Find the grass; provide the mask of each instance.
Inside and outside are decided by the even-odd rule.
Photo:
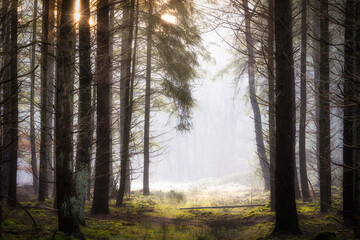
[[[319,214],[319,205],[317,201],[306,204],[299,202],[298,208],[299,223],[303,234],[298,236],[272,236],[271,232],[274,227],[275,215],[270,210],[269,206],[248,208],[190,210],[179,210],[180,207],[223,205],[234,205],[254,203],[266,203],[268,195],[257,189],[252,195],[250,200],[248,193],[235,194],[224,197],[219,194],[197,194],[172,191],[166,192],[159,191],[148,197],[144,197],[138,192],[127,199],[124,207],[115,207],[115,201],[110,201],[110,216],[96,216],[90,214],[90,202],[86,207],[86,226],[82,227],[82,231],[87,239],[99,240],[134,239],[192,239],[196,240],[227,239],[340,239],[351,239],[352,230],[343,229],[341,222],[341,216],[335,209],[326,214]],[[27,213],[20,209],[9,210],[5,209],[5,220],[1,223],[5,231],[3,239],[67,239],[63,234],[57,231],[57,218],[56,211],[52,210],[52,201],[41,204],[34,202],[21,202],[35,220],[38,229],[37,233]],[[335,203],[334,208],[341,208],[340,196],[335,196]]]

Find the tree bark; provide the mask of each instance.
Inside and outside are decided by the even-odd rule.
[[[320,171],[319,175],[320,179],[320,212],[327,212],[331,206],[331,170],[330,151],[331,153],[330,144],[330,118],[329,87],[329,37],[328,4],[328,0],[321,0],[320,3],[320,74],[319,93],[320,101],[319,124],[319,149]]]
[[[297,167],[296,161],[295,159],[294,168],[294,183],[295,197],[297,200],[301,198],[301,194],[299,182]]]
[[[273,233],[280,233],[284,232],[294,234],[300,233],[296,208],[294,185],[295,144],[295,90],[293,62],[292,33],[292,0],[275,0],[275,35],[276,53],[275,52],[276,61],[276,126],[282,126],[276,128],[276,155],[275,178],[276,187],[275,191],[276,203],[276,221]]]
[[[8,195],[9,175],[9,152],[7,148],[11,144],[8,132],[10,128],[9,122],[10,124],[10,80],[10,55],[6,54],[2,60],[2,66],[3,70],[2,77],[2,100],[3,104],[2,113],[3,118],[2,131],[2,146],[3,146],[1,154],[2,154],[2,178],[1,180],[3,195]],[[10,53],[10,21],[8,16],[9,14],[9,7],[4,7],[2,10],[2,24],[3,40],[2,38],[3,46],[2,50],[6,53]],[[9,0],[3,0],[3,6],[9,6]]]
[[[263,138],[262,119],[258,102],[257,101],[256,91],[255,76],[254,71],[255,65],[254,44],[251,32],[251,17],[249,13],[248,4],[248,0],[243,0],[243,4],[245,16],[245,27],[246,43],[248,59],[248,72],[249,90],[250,100],[253,111],[254,116],[255,132],[257,149],[257,153],[259,158],[260,164],[262,170],[264,181],[264,187],[266,191],[270,191],[270,166],[266,154],[264,142]]]
[[[132,54],[131,47],[133,35],[134,2],[136,1],[132,0],[127,0],[123,3],[124,5],[123,14],[123,18],[122,22],[127,28],[124,29],[122,35],[121,73],[120,88],[120,128],[121,142],[120,146],[121,150],[121,160],[120,185],[116,205],[121,206],[122,205],[125,192],[126,180],[130,173],[127,172],[129,161],[129,151],[130,129],[130,105],[129,101],[130,93],[131,65],[131,56]]]
[[[38,198],[40,202],[44,202],[48,195],[48,164],[49,160],[48,149],[48,119],[50,115],[48,112],[48,51],[49,17],[49,0],[43,0],[43,9],[42,34],[41,57],[41,129],[40,152],[40,161],[39,184],[39,194]]]
[[[7,202],[10,207],[15,207],[17,198],[17,170],[18,148],[18,104],[19,86],[18,82],[17,61],[18,54],[17,43],[18,35],[17,31],[18,27],[18,15],[17,10],[18,4],[18,0],[12,0],[10,8],[11,8],[10,17],[10,80],[10,94],[8,103],[10,112],[9,111],[10,116],[8,124],[9,124],[8,135],[4,137],[9,139],[9,145],[4,151],[8,151],[9,171],[8,200]]]
[[[48,44],[49,42],[48,51],[48,87],[47,91],[48,97],[47,109],[48,115],[47,121],[48,129],[47,139],[48,149],[48,178],[52,183],[49,185],[51,186],[48,190],[48,194],[51,190],[52,197],[56,195],[56,191],[54,191],[55,187],[55,166],[53,146],[54,126],[54,94],[55,86],[54,88],[55,74],[55,57],[56,53],[55,49],[56,39],[56,22],[55,15],[56,5],[55,1],[50,1],[49,6],[49,25]]]
[[[319,147],[320,143],[319,132],[319,127],[320,99],[319,94],[320,72],[320,40],[319,42],[320,36],[319,34],[320,30],[320,26],[319,5],[319,1],[315,1],[311,4],[314,4],[315,8],[313,11],[312,22],[313,20],[312,27],[312,32],[313,36],[312,41],[313,49],[312,53],[313,63],[314,78],[315,98],[315,119],[314,123],[316,127],[316,147],[315,156],[317,161],[318,173],[319,171],[319,165],[320,161],[319,152],[320,152]],[[319,178],[317,184],[320,185]]]
[[[110,32],[109,41],[109,45],[110,67],[109,78],[111,88],[110,95],[110,99],[113,100],[114,91],[113,88],[114,83],[113,70],[114,48],[114,36],[115,12],[115,7],[113,3],[114,2],[110,0],[109,26]],[[113,117],[114,113],[112,109],[110,117],[111,128],[110,136],[110,184],[109,197],[111,198],[115,198],[117,193],[116,185],[113,168],[113,139],[115,128],[113,124]]]
[[[3,127],[4,123],[5,123],[3,118],[4,114],[3,109],[4,93],[4,82],[5,78],[1,76],[0,81],[0,90],[3,94],[1,95],[0,96],[0,130],[0,181],[1,179],[0,188],[0,222],[2,222],[3,216],[3,163],[4,165],[2,154],[4,149],[3,140]],[[3,35],[0,36],[1,50],[6,53],[6,44],[7,22],[6,20],[7,10],[8,9],[3,6],[7,6],[7,0],[2,0],[2,8],[0,11],[0,21],[1,25],[0,25]],[[1,59],[0,65],[2,69],[5,67],[7,57],[5,57]],[[2,224],[0,224],[0,238],[4,237],[2,236],[3,231]]]
[[[35,76],[36,52],[36,48],[37,18],[38,4],[38,0],[35,0],[34,3],[33,19],[32,32],[32,38],[33,44],[31,50],[31,64],[30,68],[32,72],[30,78],[31,78],[30,101],[30,136],[31,158],[32,173],[33,181],[33,190],[35,194],[38,193],[39,184],[38,179],[37,159],[36,156],[36,143],[35,124],[34,120],[35,112],[35,93],[34,95],[35,87]]]
[[[76,190],[79,203],[79,220],[81,224],[85,224],[84,209],[88,186],[89,170],[89,166],[91,161],[92,143],[92,123],[91,86],[92,82],[91,61],[90,24],[89,25],[90,17],[90,9],[89,0],[80,0],[80,9],[81,15],[79,23],[79,69],[80,67],[79,76],[79,111],[78,122],[79,128],[76,163]]]
[[[354,118],[355,114],[353,105],[354,89],[353,80],[354,82],[354,46],[355,28],[354,24],[355,18],[355,2],[352,0],[347,0],[345,7],[345,36],[344,59],[344,71],[343,114],[343,165],[344,163],[343,172],[343,214],[344,224],[347,226],[352,226],[353,222],[354,200],[354,169],[353,171],[354,164],[353,159],[356,154],[354,148],[356,143],[353,140],[353,134],[355,126]]]
[[[109,0],[103,0],[98,2],[97,15],[97,45],[96,68],[96,74],[95,78],[97,85],[97,112],[96,141],[96,162],[94,192],[94,197],[91,212],[94,214],[109,214],[109,208],[110,158],[110,100],[109,96],[110,90],[110,82],[109,69],[110,65],[109,46],[110,35],[109,26]]]
[[[57,12],[60,16],[59,34],[57,41],[58,48],[57,61],[56,109],[56,132],[55,136],[56,144],[56,198],[58,213],[58,218],[59,230],[63,232],[68,236],[83,238],[79,225],[77,213],[78,206],[75,195],[75,185],[73,177],[72,164],[72,105],[71,101],[73,77],[72,70],[74,67],[73,56],[75,53],[75,44],[74,40],[75,30],[75,26],[73,14],[74,4],[74,0],[62,0],[60,11]]]
[[[354,40],[356,44],[353,45],[355,50],[355,72],[356,78],[354,82],[355,87],[354,88],[354,94],[357,98],[353,99],[357,101],[356,104],[355,114],[356,120],[356,135],[356,145],[359,146],[360,142],[360,103],[359,99],[360,87],[360,23],[359,25],[360,17],[360,2],[356,0],[355,9],[355,22],[357,23],[355,29],[355,33],[356,38]],[[356,170],[354,175],[355,175],[354,201],[354,216],[353,220],[354,230],[354,239],[360,239],[360,150],[358,147],[356,151],[355,166]]]
[[[269,11],[268,22],[268,44],[267,42],[268,50],[268,83],[269,113],[269,149],[270,155],[269,153],[270,167],[270,193],[271,207],[271,211],[275,211],[275,169],[276,149],[275,151],[276,145],[276,135],[275,112],[275,80],[274,49],[274,0],[269,0],[268,13]]]
[[[152,69],[151,65],[152,51],[152,43],[153,21],[153,11],[152,0],[149,0],[148,6],[149,8],[148,17],[147,40],[147,56],[146,77],[145,100],[145,108],[144,131],[144,162],[143,185],[143,195],[147,197],[150,193],[149,184],[149,176],[150,154],[149,150],[150,128],[150,112],[151,90],[151,75]]]
[[[308,183],[306,160],[306,124],[307,102],[307,94],[306,90],[307,78],[307,64],[306,66],[307,58],[307,0],[302,0],[301,26],[301,75],[300,79],[301,83],[300,92],[301,97],[300,110],[300,115],[299,138],[299,158],[300,174],[300,178],[302,194],[303,201],[310,201],[311,199]]]

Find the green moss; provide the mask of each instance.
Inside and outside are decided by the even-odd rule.
[[[198,198],[194,195],[171,191],[169,192],[158,192],[146,197],[142,196],[140,192],[127,198],[123,207],[115,207],[115,200],[110,201],[110,215],[97,218],[97,216],[91,216],[91,219],[86,219],[87,226],[80,228],[87,239],[94,240],[107,239],[111,240],[122,239],[150,239],[159,240],[164,239],[185,240],[242,239],[282,239],[270,236],[274,227],[275,213],[271,212],[269,206],[250,208],[211,209],[191,210],[180,210],[179,207],[234,205],[248,204],[248,197],[242,198],[236,197],[227,201],[210,196],[206,198]],[[303,235],[286,239],[313,239],[315,234],[323,229],[327,229],[337,234],[337,239],[344,236],[351,236],[352,232],[344,232],[335,212],[330,211],[327,215],[319,214],[319,202],[313,202],[308,204],[298,204],[297,208],[299,213],[300,225]],[[5,239],[31,239],[34,230],[26,212],[20,211],[13,212],[5,209],[6,216],[15,216],[5,222],[11,230],[6,233]],[[49,209],[39,209],[29,208],[28,210],[38,224],[39,234],[37,238],[41,240],[50,239],[57,228],[57,213]],[[257,202],[262,203],[268,200],[268,194],[263,194],[256,198]],[[66,239],[62,234],[57,232],[56,239]],[[91,206],[88,201],[85,209],[88,214]],[[39,206],[37,202],[27,206]]]
[[[6,232],[6,230],[7,230],[16,228],[19,223],[16,219],[5,219],[2,223],[2,225]]]

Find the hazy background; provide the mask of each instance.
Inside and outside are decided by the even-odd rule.
[[[169,139],[166,143],[168,147],[164,154],[152,158],[151,165],[151,182],[167,181],[174,182],[183,182],[196,181],[203,178],[220,177],[231,174],[238,174],[256,168],[255,138],[251,106],[248,101],[248,88],[247,79],[241,79],[237,87],[237,95],[235,88],[234,75],[230,72],[219,74],[231,60],[231,54],[226,43],[214,32],[210,32],[203,35],[204,45],[211,55],[211,60],[202,60],[200,68],[201,78],[195,81],[197,86],[193,91],[197,105],[193,110],[193,130],[185,133],[173,132],[160,136],[160,142]],[[158,132],[172,127],[167,115],[157,113],[152,126]],[[222,37],[227,37],[226,30],[218,29]],[[168,127],[164,126],[168,121]]]

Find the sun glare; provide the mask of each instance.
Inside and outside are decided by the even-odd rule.
[[[89,23],[91,27],[95,25],[94,19],[91,17],[90,16]]]
[[[80,13],[80,0],[76,0],[75,7],[75,21],[78,22],[79,22],[81,16]]]
[[[161,19],[167,22],[172,24],[176,24],[177,22],[177,18],[173,15],[169,14],[165,14],[161,16]]]

